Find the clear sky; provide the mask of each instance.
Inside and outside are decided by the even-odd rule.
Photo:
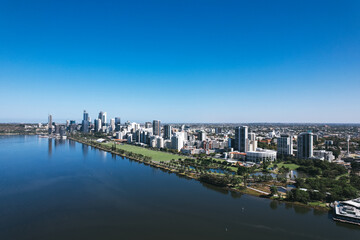
[[[107,112],[109,117],[119,116],[124,120],[141,122],[156,119],[166,122],[342,122],[360,123],[360,1],[303,0],[265,1],[190,0],[98,1],[32,1],[0,0],[0,122],[46,122],[48,113],[53,114],[54,121],[60,122],[69,119],[80,120],[85,108],[93,119],[101,109]]]

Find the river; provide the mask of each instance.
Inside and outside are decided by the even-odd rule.
[[[57,239],[230,239],[360,239],[360,227],[334,222],[329,213],[255,197],[233,193],[167,172],[72,141],[41,138],[34,136],[0,136],[0,240],[29,239],[44,240]]]

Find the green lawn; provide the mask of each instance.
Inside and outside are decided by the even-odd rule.
[[[325,203],[318,201],[316,202],[309,202],[308,205],[310,206],[314,206],[327,207],[326,203]]]
[[[290,170],[294,170],[300,167],[298,166],[300,165],[294,164],[289,164],[281,163],[277,163],[279,169],[280,168],[283,166],[290,169]],[[275,165],[273,164],[272,164],[268,167],[271,168]]]
[[[152,157],[152,160],[160,162],[161,161],[169,161],[173,159],[177,160],[177,159],[181,158],[183,159],[186,157],[178,155],[165,152],[158,151],[147,149],[143,147],[136,146],[128,144],[116,144],[116,146],[119,150],[120,149],[138,154],[143,154],[141,155]],[[106,145],[112,146],[113,144],[113,142],[108,142],[110,143],[103,143]]]

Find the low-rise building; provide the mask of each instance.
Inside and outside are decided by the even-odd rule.
[[[321,159],[319,160],[324,160],[329,162],[333,162],[331,161],[335,160],[335,156],[334,156],[332,151],[320,150],[314,150],[313,153],[314,154],[314,158]]]
[[[246,160],[249,161],[257,163],[259,163],[263,161],[272,161],[276,160],[276,158],[277,152],[272,150],[257,148],[256,151],[250,151],[246,152]]]

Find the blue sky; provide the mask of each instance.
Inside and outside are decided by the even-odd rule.
[[[360,123],[360,1],[210,1],[183,0],[179,1],[8,1],[1,0],[0,8],[0,122],[46,122],[48,113],[52,113],[55,121],[59,122],[68,119],[80,120],[85,108],[93,119],[100,110],[107,111],[109,117],[120,116],[123,120],[142,121],[159,119],[165,122],[329,122]]]

